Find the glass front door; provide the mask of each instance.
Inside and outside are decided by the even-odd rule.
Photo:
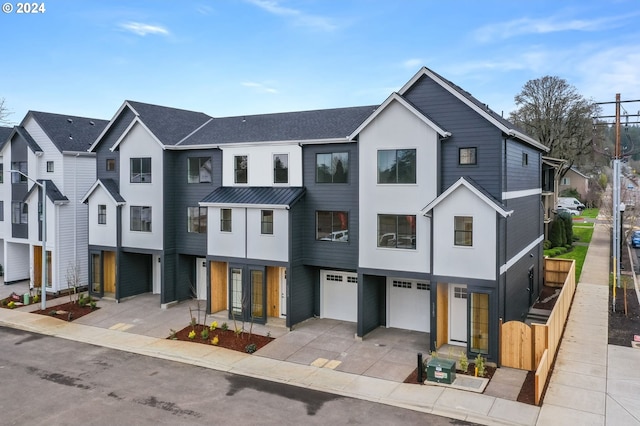
[[[230,267],[230,317],[240,321],[253,321],[257,323],[266,323],[266,290],[265,269],[253,267],[243,266],[243,267]]]

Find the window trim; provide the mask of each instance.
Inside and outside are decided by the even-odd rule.
[[[24,224],[28,224],[28,220],[29,208],[28,203],[20,201],[12,201],[11,210],[11,223],[17,225]],[[16,211],[16,205],[19,208]],[[18,215],[18,217],[15,216]]]
[[[394,148],[390,149],[377,149],[377,184],[382,185],[413,185],[417,184],[417,148]],[[413,177],[412,181],[399,181],[400,171],[396,166],[395,181],[383,182],[381,180],[381,171],[380,164],[381,156],[380,158],[381,153],[386,152],[395,152],[395,164],[398,165],[398,153],[401,151],[412,151],[414,152]]]
[[[315,164],[315,183],[322,184],[345,184],[349,183],[350,155],[349,151],[335,151],[330,152],[320,152],[316,153]],[[319,169],[318,156],[325,156],[330,154],[330,163],[331,163],[329,171],[330,181],[323,181],[319,179]],[[343,153],[346,157],[346,171],[344,171],[344,181],[336,181],[335,178],[337,172],[333,168],[334,156],[342,155]],[[343,165],[343,170],[345,170],[345,166]],[[341,161],[339,159],[335,161]]]
[[[346,210],[316,210],[315,219],[316,230],[315,233],[315,241],[321,241],[349,243],[349,212]],[[331,232],[326,236],[320,237],[319,232],[319,213],[329,213],[331,222]],[[335,226],[336,222],[340,222],[340,214],[344,214],[346,221],[346,229],[339,229],[335,230]],[[342,232],[346,233],[346,239],[334,239],[334,235]]]
[[[212,175],[213,173],[213,161],[211,156],[193,156],[187,158],[187,183],[191,184],[198,183],[211,183],[213,179]],[[209,180],[203,180],[202,177],[201,171],[207,162],[209,163]],[[191,162],[196,159],[198,163],[197,170],[197,179],[192,180],[192,176],[196,176],[191,173]]]
[[[220,232],[231,233],[233,228],[232,225],[232,216],[233,218],[232,209],[230,208],[220,208]],[[230,213],[228,219],[224,217],[226,212]]]
[[[207,224],[208,208],[200,206],[187,206],[187,233],[203,234],[207,234]],[[193,211],[197,211],[197,216],[192,215]]]
[[[261,235],[274,235],[274,230],[273,228],[274,224],[274,210],[266,210],[262,209],[261,212]],[[272,219],[267,220],[268,216]]]
[[[130,226],[129,230],[133,232],[152,232],[152,206],[130,206],[130,216],[129,218]],[[133,229],[134,220],[134,209],[140,209],[139,220],[141,229]],[[146,222],[142,221],[143,212],[148,209],[150,221]],[[144,223],[148,223],[148,231],[143,225]]]
[[[234,155],[233,158],[234,182],[234,184],[248,184],[248,157],[247,153],[242,155]],[[245,165],[243,169],[237,167],[238,165],[237,159],[245,157]],[[244,176],[244,181],[240,181],[238,178],[238,172],[242,172],[240,171],[244,171],[245,175]]]
[[[0,184],[4,183],[4,163],[2,162],[0,162]]]
[[[101,225],[106,225],[107,223],[107,209],[106,204],[98,204],[98,211],[97,209],[98,217],[98,224]]]
[[[417,216],[409,214],[379,214],[377,216],[377,223],[376,246],[378,248],[389,249],[412,250],[417,250],[417,234],[416,230],[417,224]],[[412,226],[409,222],[409,226],[415,228],[410,231],[413,233],[408,236],[410,239],[410,245],[402,246],[398,246],[398,235],[401,234],[400,229],[399,220],[402,218],[412,218],[413,224]],[[391,217],[395,218],[395,230],[392,232],[381,233],[380,221],[382,217]],[[385,245],[382,245],[383,237],[387,236],[389,234],[389,238],[385,239]],[[389,244],[392,240],[394,244]],[[403,239],[406,240],[407,236]]]
[[[526,152],[522,152],[522,166],[528,166],[529,163],[528,158],[528,153]]]
[[[50,160],[48,161],[46,161],[46,171],[47,173],[51,173],[54,172],[54,161]]]
[[[130,157],[130,183],[152,183],[152,157]],[[139,170],[138,177],[134,178],[134,163],[139,161]],[[148,172],[144,172],[144,166],[145,160],[148,160]],[[144,179],[148,176],[148,180]]]
[[[105,163],[105,170],[108,171],[115,171],[116,169],[116,159],[114,158],[106,158]]]
[[[473,216],[454,216],[454,247],[473,247]],[[458,229],[458,219],[465,221],[461,223],[463,228],[466,228],[466,224],[470,223],[472,229]],[[458,237],[459,235],[463,237],[458,243]],[[469,223],[465,219],[470,219]],[[465,238],[466,235],[469,238]]]
[[[273,161],[273,184],[289,184],[289,153],[277,153],[272,155]],[[281,157],[286,157],[286,162],[285,167],[281,168],[277,168],[276,165],[277,165],[276,160]],[[279,171],[284,171],[286,174],[286,179],[283,181],[278,181],[277,176]]]
[[[459,151],[458,158],[458,165],[465,166],[474,166],[478,164],[477,161],[477,147],[461,147],[457,150]],[[473,153],[472,157],[473,157],[472,161],[468,162],[463,162],[463,156],[463,152]],[[469,156],[467,155],[468,156],[464,156],[465,159]]]

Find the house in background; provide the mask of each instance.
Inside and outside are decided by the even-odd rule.
[[[0,146],[0,209],[1,213],[0,234],[0,248],[6,283],[29,279],[36,288],[42,285],[42,201],[46,201],[47,221],[47,276],[46,291],[56,293],[69,287],[70,283],[86,287],[88,270],[87,260],[88,228],[86,207],[78,202],[95,179],[95,155],[87,152],[88,148],[105,126],[107,121],[81,117],[30,111],[18,126],[13,127]],[[24,174],[10,173],[9,170],[18,170]],[[42,194],[46,185],[46,197]]]
[[[554,219],[555,215],[559,190],[560,176],[561,172],[565,166],[566,160],[543,156],[542,161],[542,204],[544,215],[544,231],[545,239],[548,239],[551,221]]]
[[[576,167],[572,167],[560,178],[559,189],[559,193],[561,193],[565,190],[575,189],[580,195],[580,199],[585,200],[587,197],[589,190],[589,178],[578,170]]]

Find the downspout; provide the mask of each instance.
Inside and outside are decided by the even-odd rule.
[[[498,270],[497,270],[499,282],[499,294],[502,301],[502,316],[504,317],[506,313],[506,279],[508,271],[505,269],[504,277],[500,277],[499,270],[499,266],[500,262],[497,263]],[[507,172],[506,174],[507,166],[507,138],[503,137],[503,165],[502,176],[503,174],[502,184],[503,188],[502,193],[506,192],[507,186]],[[502,261],[506,264],[507,259],[506,244],[502,244],[501,250],[502,252]],[[504,218],[503,224],[504,230],[504,237],[503,241],[507,241],[507,223],[506,225],[507,218]],[[501,203],[505,201],[501,199]]]

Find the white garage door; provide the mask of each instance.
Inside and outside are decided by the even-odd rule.
[[[388,312],[387,310],[388,326],[391,327],[426,332],[430,332],[430,284],[426,282],[420,281],[393,279],[388,279]]]
[[[321,273],[321,293],[320,314],[321,318],[328,318],[353,322],[357,322],[357,274],[338,271],[323,271]]]

